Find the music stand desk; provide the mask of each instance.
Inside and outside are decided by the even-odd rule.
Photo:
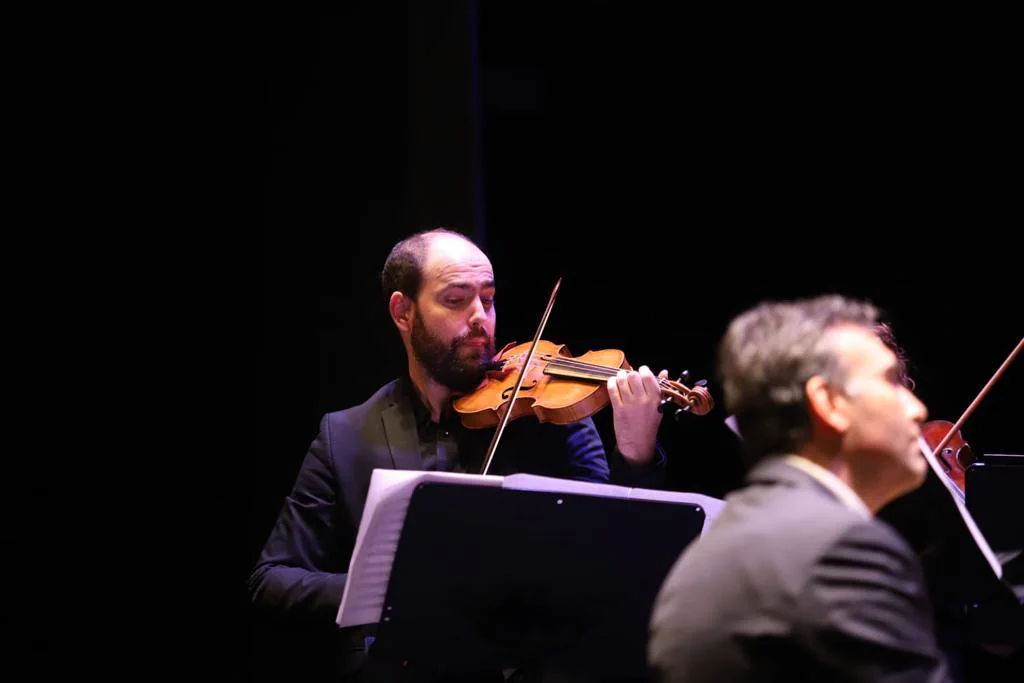
[[[517,668],[539,662],[567,671],[598,672],[614,677],[644,677],[646,670],[647,627],[653,603],[664,578],[685,547],[702,533],[706,511],[696,504],[426,482],[414,489],[393,563],[387,593],[373,649],[374,655],[462,670]]]

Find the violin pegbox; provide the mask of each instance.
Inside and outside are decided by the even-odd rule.
[[[684,370],[677,381],[662,379],[658,381],[663,395],[658,410],[663,413],[671,406],[676,406],[672,416],[678,421],[683,412],[690,412],[696,415],[704,415],[710,412],[714,406],[714,401],[706,386],[708,380],[702,379],[695,382],[692,388],[686,385],[690,374],[688,370]]]

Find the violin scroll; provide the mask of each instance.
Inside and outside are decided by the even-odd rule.
[[[706,388],[706,380],[699,380],[692,388],[686,386],[684,378],[688,376],[688,372],[684,371],[679,380],[674,381],[665,379],[659,381],[663,397],[659,410],[664,412],[666,407],[672,404],[679,406],[675,411],[674,415],[677,420],[683,412],[690,412],[696,415],[705,415],[713,409],[714,401],[710,393]]]

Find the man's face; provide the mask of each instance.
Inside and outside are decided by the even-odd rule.
[[[494,305],[495,287],[492,267],[488,259],[475,245],[453,236],[437,236],[432,239],[424,259],[422,287],[415,304],[409,343],[417,360],[435,380],[457,392],[470,392],[483,379],[486,365],[495,355],[495,312]]]
[[[869,330],[853,326],[835,330],[834,338],[847,374],[847,380],[843,393],[846,398],[842,408],[850,425],[842,437],[842,449],[847,460],[861,472],[893,486],[910,490],[923,483],[928,465],[919,447],[918,438],[928,410],[902,382],[897,357]]]

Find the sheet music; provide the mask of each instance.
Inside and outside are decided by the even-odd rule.
[[[498,476],[442,472],[374,469],[350,564],[340,607],[336,617],[337,626],[343,627],[376,623],[380,620],[394,558],[412,494],[418,485],[425,482],[455,482],[479,486],[500,486],[503,478]]]
[[[946,474],[933,456],[933,452],[923,437],[918,437],[919,446],[925,456],[926,460],[939,478],[949,491],[969,531],[997,578],[1003,579],[1003,568],[965,505],[964,494]]]

